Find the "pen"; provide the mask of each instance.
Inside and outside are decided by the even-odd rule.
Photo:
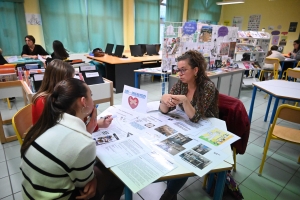
[[[108,116],[104,117],[104,120],[110,118],[108,117],[114,118],[118,117],[116,116],[118,115],[110,115],[112,116]]]

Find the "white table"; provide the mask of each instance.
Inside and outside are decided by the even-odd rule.
[[[268,80],[270,81],[266,81],[253,83],[254,88],[253,89],[252,98],[249,113],[249,120],[251,124],[251,121],[253,112],[254,104],[257,88],[269,94],[270,95],[264,121],[266,121],[268,116],[270,105],[272,101],[272,97],[275,97],[275,101],[270,121],[270,125],[273,121],[274,117],[277,110],[279,100],[281,99],[285,100],[300,101],[300,84],[296,82],[292,82],[281,80]]]
[[[212,170],[209,172],[212,174],[210,174],[207,186],[207,191],[211,191],[210,190],[213,184],[214,177],[214,173],[217,173],[218,175],[215,187],[213,200],[221,200],[223,195],[224,186],[225,186],[226,175],[228,170],[231,170],[234,163],[233,157],[229,156],[226,160],[221,163],[216,167]],[[164,181],[169,180],[176,179],[193,176],[197,176],[194,173],[182,166],[177,163],[176,164],[178,167],[172,171],[157,180],[156,182]],[[211,118],[210,120],[213,126],[223,129],[227,130],[226,124],[225,121],[220,120],[215,118]],[[131,190],[127,187],[125,185],[125,200],[132,200],[132,194]],[[229,146],[222,151],[228,154],[228,155],[232,155],[232,152],[230,146]]]

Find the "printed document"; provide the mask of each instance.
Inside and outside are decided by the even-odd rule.
[[[132,136],[134,137],[129,137],[123,140],[120,140],[112,143],[100,145],[99,144],[96,148],[96,155],[107,168],[123,163],[123,162],[131,160],[139,156],[149,152],[151,151],[138,137]]]
[[[153,182],[171,171],[177,167],[175,164],[167,160],[161,155],[154,151],[140,156],[134,159],[119,165],[112,168],[111,169],[126,185],[131,191],[135,193],[139,191]]]

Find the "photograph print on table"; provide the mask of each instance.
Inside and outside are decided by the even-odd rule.
[[[165,125],[155,128],[156,131],[162,134],[167,137],[177,132],[176,130],[167,125]]]
[[[201,169],[202,170],[210,164],[211,162],[210,160],[204,157],[192,150],[189,150],[180,155],[181,158],[185,161],[197,168]]]
[[[200,144],[198,145],[193,148],[192,149],[202,155],[203,155],[210,151],[212,149],[202,144]]]

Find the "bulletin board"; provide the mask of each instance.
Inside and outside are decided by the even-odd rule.
[[[164,38],[162,46],[162,71],[170,71],[168,70],[176,71],[177,67],[176,58],[184,53],[189,50],[196,50],[200,52],[205,58],[207,62],[207,71],[211,68],[215,68],[219,64],[233,59],[237,39],[238,27],[231,27],[216,25],[212,25],[194,22],[165,22]]]

